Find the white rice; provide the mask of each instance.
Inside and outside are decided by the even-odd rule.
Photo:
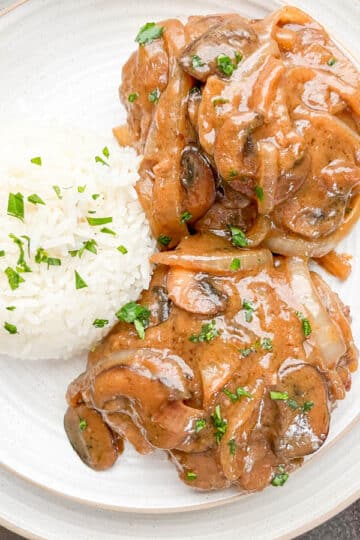
[[[39,127],[35,124],[18,127],[14,124],[0,125],[0,249],[6,252],[0,259],[0,349],[2,354],[24,359],[62,359],[88,351],[111,327],[116,320],[115,313],[122,305],[137,298],[142,289],[148,286],[150,275],[149,257],[154,249],[147,220],[137,199],[134,185],[138,177],[137,171],[139,159],[133,149],[120,149],[115,141],[67,128],[52,125]],[[30,236],[30,258],[24,238],[25,259],[32,272],[20,274],[25,281],[15,290],[11,289],[4,269],[9,267],[16,269],[20,249],[9,236],[11,233],[20,238],[24,235]],[[7,214],[9,192],[23,194],[25,211],[24,222]],[[34,258],[39,247],[48,252],[49,257],[61,258],[61,267],[35,263]],[[85,250],[81,258],[71,256],[68,251],[77,250],[89,239],[96,239],[97,255]],[[90,226],[86,217],[113,217],[112,222],[102,226]],[[75,289],[75,269],[87,285],[86,289]],[[35,193],[47,204],[31,204],[26,198]],[[110,324],[102,329],[93,325],[94,319],[108,319]],[[18,333],[12,335],[4,328],[5,322],[15,326]],[[116,236],[100,232],[103,226],[115,231]],[[31,163],[31,159],[40,155],[42,166]],[[95,162],[95,156],[101,156],[110,166]],[[101,152],[105,145],[111,154],[108,160]],[[53,185],[60,187],[62,199],[57,198]],[[125,255],[116,249],[121,245],[129,251]],[[78,186],[86,186],[84,193],[79,193]],[[101,194],[95,201],[92,194]],[[6,310],[13,305],[15,310]]]

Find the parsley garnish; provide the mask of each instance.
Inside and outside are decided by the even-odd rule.
[[[52,257],[49,257],[47,252],[42,248],[38,248],[35,257],[35,262],[39,264],[44,263],[45,263],[49,266],[61,266],[61,259]]]
[[[17,266],[16,270],[19,272],[31,272],[30,268],[27,264],[24,257],[23,241],[19,238],[17,237],[13,234],[9,234],[9,236],[19,248],[19,257],[17,262]]]
[[[192,471],[188,471],[186,474],[186,476],[189,481],[193,481],[197,479],[197,475],[196,473]]]
[[[191,58],[191,62],[192,68],[197,69],[195,68],[201,67],[205,65],[204,63],[198,55],[193,55]]]
[[[304,316],[301,312],[297,311],[296,314],[298,318],[301,322],[302,324],[302,328],[304,335],[306,338],[309,337],[312,332],[312,329],[309,320],[306,318]]]
[[[149,102],[156,104],[158,103],[160,96],[160,90],[157,88],[156,87],[153,91],[148,94],[148,98]]]
[[[88,286],[86,283],[76,270],[75,271],[75,283],[76,289],[80,289],[88,287]]]
[[[52,187],[56,194],[59,200],[60,198],[60,201],[63,197],[61,193],[61,190],[59,186],[55,185],[52,186]]]
[[[88,224],[92,226],[98,226],[107,224],[112,222],[114,218],[110,217],[97,218],[91,217],[87,217]]]
[[[0,250],[0,257],[4,257],[5,255],[5,250]]]
[[[33,194],[29,196],[28,195],[27,201],[31,203],[36,205],[37,204],[45,205],[45,203],[37,194]]]
[[[109,320],[105,319],[95,319],[93,322],[93,326],[97,328],[103,328],[107,325],[109,324]]]
[[[236,444],[234,439],[232,439],[228,442],[229,450],[231,455],[235,455],[236,453]]]
[[[139,95],[137,92],[135,92],[128,95],[128,101],[131,103],[135,102],[138,99]]]
[[[235,271],[239,270],[241,266],[241,262],[239,258],[234,258],[231,263],[230,266],[230,270]]]
[[[16,309],[16,307],[14,306],[8,306],[7,305],[6,310],[11,311],[17,310]]]
[[[235,402],[239,400],[242,396],[247,397],[251,399],[253,399],[253,397],[251,393],[246,390],[242,387],[239,387],[236,389],[236,393],[234,393],[225,388],[223,389],[223,393],[229,398],[231,402]]]
[[[41,166],[42,164],[42,160],[40,156],[36,157],[35,157],[30,160],[31,162],[32,163],[36,165]]]
[[[213,339],[219,335],[219,333],[216,327],[216,321],[214,320],[209,323],[207,323],[202,325],[200,333],[198,335],[194,334],[192,334],[189,338],[190,341],[194,343],[203,342],[209,342]]]
[[[248,347],[250,348],[239,349],[239,351],[244,358],[248,357],[251,353],[256,352],[256,349],[253,347]]]
[[[73,257],[77,255],[78,255],[80,259],[82,255],[85,250],[86,250],[95,254],[97,254],[97,243],[94,239],[90,239],[90,240],[83,242],[83,246],[78,250],[76,250],[69,252]]]
[[[77,189],[78,193],[84,193],[85,189],[86,189],[86,185],[82,186],[78,186]]]
[[[159,244],[160,244],[164,246],[168,246],[172,239],[171,237],[163,234],[160,234],[157,240]]]
[[[115,236],[118,234],[113,230],[109,228],[105,227],[104,227],[102,228],[101,228],[100,232],[102,233],[109,234]]]
[[[264,192],[262,187],[257,185],[256,185],[254,189],[256,196],[260,202],[264,200]]]
[[[217,66],[221,72],[225,75],[229,77],[233,74],[234,70],[237,66],[237,64],[234,65],[233,62],[229,56],[223,54],[218,56],[216,60],[217,62]]]
[[[110,156],[110,153],[108,148],[109,147],[105,146],[102,151],[102,154],[107,158],[111,157]]]
[[[238,176],[239,174],[237,170],[233,169],[232,169],[229,171],[228,178],[230,178],[230,179]]]
[[[140,339],[144,339],[145,335],[145,328],[148,326],[151,313],[149,309],[146,307],[131,301],[123,306],[116,314],[116,316],[119,320],[130,324],[134,324],[136,330]]]
[[[5,268],[5,273],[8,279],[9,285],[12,290],[16,290],[19,286],[19,285],[25,281],[15,270],[10,267]]]
[[[237,247],[245,247],[248,245],[248,241],[244,232],[240,229],[236,227],[230,226],[229,227],[231,234],[231,240],[233,245]]]
[[[80,419],[79,422],[79,427],[80,431],[84,432],[87,427],[87,423],[85,419]]]
[[[253,313],[255,309],[255,308],[252,302],[245,300],[244,299],[242,306],[242,308],[245,312],[245,321],[247,322],[251,322],[253,319]]]
[[[271,482],[272,485],[276,487],[283,486],[287,480],[289,476],[287,472],[286,474],[285,468],[281,465],[280,466],[279,464],[277,473],[274,476]]]
[[[307,412],[308,412],[313,408],[314,404],[314,402],[312,401],[306,401],[308,402],[304,402],[304,403],[301,407],[302,412],[306,413]]]
[[[128,252],[128,251],[126,247],[122,245],[121,245],[117,247],[117,249],[120,253],[125,254],[129,253]]]
[[[206,420],[204,419],[197,419],[195,423],[195,432],[198,433],[203,430],[206,426]]]
[[[20,192],[16,194],[10,193],[8,198],[8,202],[7,213],[9,215],[17,218],[21,220],[22,222],[24,219],[24,205],[23,196]]]
[[[272,400],[276,400],[287,401],[289,398],[289,396],[287,392],[271,391],[270,392],[270,397]]]
[[[92,198],[93,200],[97,200],[100,196],[100,194],[92,194]]]
[[[18,333],[17,328],[17,327],[7,322],[5,322],[4,325],[5,331],[6,329],[9,333],[9,334],[13,335]]]
[[[337,59],[333,57],[327,61],[327,65],[331,67],[334,66],[337,61]]]
[[[219,444],[221,440],[226,432],[227,428],[227,422],[226,420],[222,418],[220,405],[218,404],[215,408],[214,415],[210,416],[215,429],[214,435],[217,443]]]
[[[101,163],[102,165],[109,166],[109,162],[108,164],[101,156],[95,156],[95,162],[97,163]],[[107,147],[106,146],[102,149],[102,153],[104,157],[108,159],[110,155],[110,153]]]
[[[148,22],[143,26],[140,29],[135,39],[135,40],[139,45],[143,46],[148,43],[150,43],[155,40],[160,38],[164,31],[164,27],[159,27],[156,23],[152,22]]]
[[[229,103],[229,100],[225,98],[219,97],[218,98],[214,98],[212,101],[214,107],[228,103]]]
[[[191,220],[192,218],[192,214],[190,212],[186,211],[185,211],[181,214],[180,219],[180,223],[183,224]]]
[[[272,338],[262,338],[261,342],[261,346],[263,350],[273,351],[273,343],[271,339]]]

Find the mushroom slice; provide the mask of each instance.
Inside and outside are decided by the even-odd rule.
[[[181,55],[179,60],[180,64],[185,71],[195,78],[204,82],[211,75],[215,73],[223,74],[218,70],[217,57],[221,55],[226,55],[233,59],[235,64],[237,63],[236,54],[247,56],[252,52],[257,45],[258,39],[256,34],[249,24],[247,20],[237,14],[232,17],[224,20],[212,27],[189,45]]]
[[[118,434],[125,439],[130,442],[137,452],[143,455],[147,454],[153,451],[153,447],[145,438],[141,432],[140,428],[135,424],[130,416],[124,413],[115,412],[113,413],[104,413],[103,416],[112,431]]]
[[[70,442],[72,446],[84,463],[93,469],[98,470],[104,470],[110,468],[115,462],[119,454],[122,450],[122,440],[117,438],[108,427],[103,420],[101,414],[85,405],[80,405],[74,408],[69,407],[64,418],[64,427]]]
[[[279,204],[295,194],[300,189],[310,172],[311,164],[311,159],[309,154],[305,153],[301,159],[297,161],[291,169],[282,173],[278,179],[276,191],[275,205]]]
[[[328,405],[328,395],[326,383],[324,378],[317,368],[309,364],[294,364],[280,370],[278,383],[270,395],[276,403],[278,410],[278,432],[274,444],[276,456],[286,459],[303,457],[318,450],[326,440],[329,428],[330,415]],[[282,398],[276,400],[276,396]]]
[[[216,194],[214,177],[212,169],[209,162],[199,148],[194,146],[187,146],[182,154],[181,161],[181,183],[185,192],[183,203],[185,210],[191,214],[190,223],[195,222],[205,215],[215,201]]]
[[[169,297],[177,306],[189,312],[204,315],[215,315],[225,311],[228,299],[226,295],[217,289],[215,285],[209,276],[181,268],[173,267],[169,271],[167,284]]]
[[[175,450],[168,453],[171,460],[175,465],[178,470],[180,479],[190,486],[196,488],[204,490],[214,490],[229,487],[230,483],[223,473],[215,452],[211,450],[198,453],[186,453]]]

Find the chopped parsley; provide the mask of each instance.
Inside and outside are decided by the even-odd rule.
[[[33,194],[29,196],[28,195],[27,201],[31,203],[36,205],[38,204],[45,205],[45,203],[37,194]]]
[[[233,73],[237,66],[237,63],[234,64],[232,60],[229,56],[221,54],[216,58],[217,66],[222,73],[228,77],[230,77]]]
[[[231,263],[230,266],[230,270],[235,271],[239,270],[241,266],[241,262],[239,258],[234,258]]]
[[[9,285],[12,290],[14,290],[18,289],[19,285],[25,281],[21,276],[21,275],[16,272],[13,268],[9,267],[5,268],[5,273],[8,279]]]
[[[214,320],[209,323],[204,324],[202,325],[200,333],[198,335],[194,334],[193,334],[189,337],[189,341],[190,341],[194,343],[205,342],[209,342],[219,335],[219,333],[216,327],[216,321]]]
[[[250,348],[239,349],[239,351],[242,357],[246,358],[247,357],[254,352],[256,352],[256,349],[253,347],[248,347]]]
[[[23,195],[19,192],[15,194],[11,193],[10,192],[8,199],[7,214],[11,216],[15,217],[21,220],[22,222],[24,219],[24,204]]]
[[[271,482],[272,485],[276,487],[283,486],[287,480],[289,476],[287,472],[286,474],[285,468],[281,465],[280,466],[279,464],[278,469]]]
[[[306,401],[301,407],[302,412],[306,413],[307,412],[308,412],[313,408],[314,404],[314,402],[312,401]]]
[[[236,444],[234,439],[232,439],[228,442],[229,450],[231,455],[235,455],[236,453]]]
[[[235,58],[237,66],[241,61],[243,58],[243,56],[241,52],[237,51],[235,53]]]
[[[87,427],[87,423],[85,419],[80,419],[79,422],[79,428],[81,432],[85,431]]]
[[[245,247],[248,245],[248,241],[244,232],[240,229],[236,227],[230,226],[229,227],[231,234],[231,241],[234,246],[239,247]]]
[[[191,62],[192,68],[196,69],[197,68],[202,67],[205,65],[204,63],[198,55],[192,55],[191,60]]]
[[[95,218],[93,217],[87,217],[88,224],[92,226],[98,226],[107,224],[112,222],[114,218],[110,217]]]
[[[243,299],[242,308],[245,312],[245,321],[247,322],[251,322],[253,319],[253,313],[255,309],[255,308],[252,302],[245,300],[244,301]]]
[[[334,66],[337,61],[337,59],[333,57],[327,61],[327,65],[331,67]]]
[[[90,240],[83,242],[83,246],[78,251],[79,258],[81,258],[82,255],[85,250],[86,250],[94,254],[97,254],[97,250],[96,245],[97,247],[97,243],[94,239],[90,239]]]
[[[97,200],[100,196],[100,194],[92,194],[92,198],[93,200]]]
[[[59,186],[55,185],[52,186],[52,187],[56,194],[59,200],[60,198],[60,201],[63,197],[61,193],[61,190]]]
[[[38,248],[35,257],[35,262],[39,264],[44,263],[45,263],[49,266],[61,266],[61,259],[52,257],[49,257],[47,252],[42,248]]]
[[[197,419],[195,423],[195,432],[198,433],[203,430],[206,426],[206,420],[204,419]]]
[[[212,101],[214,107],[225,104],[229,103],[229,100],[225,98],[219,97],[218,98],[214,98]]]
[[[293,410],[296,410],[298,408],[298,404],[296,400],[292,399],[289,398],[287,401],[288,406]]]
[[[84,193],[86,189],[86,185],[82,186],[78,186],[77,189],[78,193]]]
[[[107,325],[109,324],[109,320],[105,319],[95,319],[93,322],[93,326],[96,328],[103,328]]]
[[[7,332],[12,335],[19,333],[16,326],[11,324],[7,322],[4,322],[4,327]]]
[[[109,234],[115,236],[118,234],[113,230],[109,228],[105,227],[104,227],[102,228],[101,228],[100,232],[102,233]]]
[[[148,22],[143,26],[140,29],[135,39],[135,40],[141,47],[161,37],[164,31],[164,27],[159,27],[156,23],[152,22]]]
[[[130,93],[128,96],[128,102],[132,103],[136,101],[138,99],[139,95],[137,92],[133,92],[135,93]]]
[[[156,87],[153,91],[148,94],[148,99],[150,103],[152,103],[157,104],[159,100],[161,94],[159,89],[157,88]]]
[[[102,154],[107,158],[111,157],[110,156],[110,153],[108,148],[109,147],[105,146],[102,151]]]
[[[0,250],[0,257],[4,257],[5,255],[5,250]]]
[[[116,314],[116,316],[119,320],[130,324],[134,324],[136,330],[140,339],[144,339],[145,335],[145,328],[148,326],[151,313],[149,309],[146,307],[131,301],[123,306]]]
[[[232,168],[229,172],[228,177],[229,179],[237,177],[239,174],[237,170],[233,169]]]
[[[256,197],[257,197],[259,201],[263,201],[264,199],[264,192],[262,187],[258,185],[256,185],[254,189]]]
[[[117,249],[120,253],[125,254],[129,253],[128,252],[128,251],[126,247],[122,245],[121,245],[117,247]]]
[[[311,324],[310,323],[308,319],[304,317],[303,313],[297,311],[296,314],[298,318],[301,322],[302,324],[302,328],[305,338],[309,337],[312,332]]]
[[[36,165],[41,166],[42,164],[42,160],[40,156],[36,157],[35,157],[30,160],[31,162],[32,163]]]
[[[180,223],[183,224],[191,220],[192,218],[192,214],[190,212],[186,211],[185,211],[181,214],[180,219]]]
[[[288,401],[289,397],[288,393],[287,392],[271,391],[270,392],[270,398],[273,400]]]
[[[211,417],[212,422],[215,428],[214,436],[218,445],[226,432],[227,428],[227,421],[224,419],[222,417],[220,405],[218,404],[215,408],[214,413]]]
[[[11,311],[17,310],[16,309],[16,307],[14,306],[8,306],[7,305],[6,310]]]
[[[25,254],[23,246],[24,244],[22,240],[11,233],[9,236],[19,248],[19,257],[17,262],[17,266],[16,270],[19,272],[31,272],[30,268],[27,264],[24,257]]]
[[[75,285],[76,289],[82,289],[88,287],[87,283],[86,283],[76,270],[75,271]]]
[[[109,162],[108,164],[101,156],[95,156],[95,162],[97,163],[101,163],[102,165],[109,166]],[[110,154],[108,147],[105,146],[102,150],[102,155],[107,159],[109,158]]]
[[[233,403],[237,401],[242,397],[248,397],[249,399],[253,399],[253,397],[251,393],[246,390],[242,387],[238,387],[236,390],[236,393],[232,392],[225,388],[224,387],[223,392],[230,400]]]
[[[159,244],[160,244],[164,246],[168,246],[172,239],[171,237],[163,234],[160,234],[157,240]]]
[[[263,350],[273,351],[273,343],[271,339],[272,338],[262,338],[261,342],[261,346]]]
[[[187,480],[192,481],[196,480],[197,478],[197,474],[195,472],[191,471],[187,471],[186,475],[187,479]]]

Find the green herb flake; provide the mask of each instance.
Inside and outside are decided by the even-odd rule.
[[[191,64],[193,69],[198,69],[196,68],[202,67],[205,65],[204,63],[198,55],[192,55],[191,58]]]
[[[236,393],[230,391],[224,388],[223,392],[230,400],[233,403],[237,401],[242,397],[248,397],[249,399],[253,399],[253,395],[242,387],[237,387],[236,392]]]
[[[256,350],[252,347],[248,347],[250,348],[239,349],[239,351],[242,357],[246,358],[247,357],[254,352],[256,352]]]
[[[198,433],[203,430],[206,426],[206,420],[204,419],[197,419],[195,423],[195,432]]]
[[[157,240],[159,244],[165,246],[165,247],[168,246],[172,239],[171,237],[163,234],[160,234]]]
[[[95,156],[95,162],[97,163],[101,163],[101,164],[109,167],[109,163],[106,162],[103,158],[99,156]]]
[[[164,30],[164,27],[159,27],[156,23],[152,22],[148,22],[143,26],[140,29],[135,39],[135,40],[141,47],[155,40],[160,38],[163,34]]]
[[[37,194],[33,194],[29,196],[28,195],[27,201],[31,203],[36,205],[38,204],[45,205],[45,203]]]
[[[46,261],[48,265],[48,267],[51,266],[61,266],[61,259],[52,257],[48,257]]]
[[[0,250],[0,257],[4,257],[5,255],[5,250]]]
[[[230,266],[230,270],[233,271],[238,271],[240,269],[241,265],[241,260],[238,258],[234,258],[231,263]]]
[[[9,334],[13,335],[18,333],[17,327],[16,326],[11,324],[7,322],[5,322],[4,325],[5,331],[6,329]]]
[[[214,98],[212,101],[214,107],[215,107],[229,103],[229,100],[225,98],[219,97],[218,98]]]
[[[19,192],[15,194],[11,193],[10,192],[8,199],[7,214],[14,217],[19,219],[24,222],[24,204],[23,195]]]
[[[76,270],[75,271],[75,285],[76,289],[82,289],[88,287],[87,283],[86,283]]]
[[[52,187],[56,194],[58,198],[58,199],[62,200],[63,198],[63,196],[62,196],[60,187],[56,185],[53,185]]]
[[[93,217],[87,217],[88,224],[92,226],[98,226],[107,224],[112,222],[114,218],[110,217],[95,218]]]
[[[109,150],[107,146],[105,146],[102,150],[102,154],[108,159],[110,157],[110,153]]]
[[[302,328],[305,338],[307,338],[311,335],[312,331],[311,325],[308,319],[304,317],[303,313],[302,313],[298,311],[297,310],[296,315],[301,322],[302,324]]]
[[[87,186],[85,185],[81,186],[78,186],[77,189],[78,193],[84,193],[86,189]]]
[[[158,104],[159,100],[161,94],[159,89],[157,88],[156,87],[153,91],[148,94],[148,99],[150,103]]]
[[[270,398],[273,400],[287,401],[289,398],[289,396],[287,392],[271,391],[270,392]]]
[[[24,244],[22,240],[11,233],[9,236],[19,248],[19,257],[17,263],[17,271],[20,272],[31,272],[30,268],[27,264],[25,260],[25,254],[23,246]]]
[[[186,476],[187,480],[192,481],[193,481],[197,479],[197,474],[195,472],[191,471],[187,471]]]
[[[242,306],[243,311],[244,309],[245,315],[245,321],[247,322],[251,322],[253,319],[253,313],[255,309],[255,308],[252,302],[245,300],[244,299]]]
[[[296,400],[292,399],[288,399],[287,401],[286,399],[287,404],[292,410],[296,410],[298,408],[298,404]]]
[[[78,255],[80,259],[85,250],[86,250],[94,254],[97,254],[97,243],[94,239],[90,239],[90,240],[83,242],[83,246],[78,250],[73,251],[69,253],[73,256],[75,256]]]
[[[242,53],[238,51],[236,51],[235,54],[235,60],[237,65],[242,61],[243,57]]]
[[[38,166],[41,166],[42,164],[42,160],[40,156],[36,157],[35,157],[30,160],[31,162],[32,163]]]
[[[113,230],[109,228],[105,227],[104,227],[102,228],[101,228],[100,232],[102,233],[109,234],[115,236],[118,234]]]
[[[262,338],[261,342],[261,346],[263,350],[273,351],[273,343],[271,339],[272,338]]]
[[[283,466],[279,465],[281,466],[278,466],[278,469],[271,482],[272,485],[276,487],[283,486],[287,480],[289,476],[286,472]]]
[[[136,101],[138,99],[139,95],[137,92],[133,92],[135,93],[130,93],[128,96],[128,102],[132,103]]]
[[[13,268],[9,267],[7,267],[4,272],[7,277],[9,283],[10,289],[14,290],[18,289],[19,285],[25,281],[21,276],[21,275],[16,272]]]
[[[116,314],[116,316],[119,320],[130,324],[134,324],[136,330],[140,339],[144,339],[145,335],[145,328],[148,326],[151,313],[149,309],[146,307],[131,301],[123,306]]]
[[[248,245],[248,241],[244,232],[240,229],[236,227],[230,226],[229,227],[231,234],[231,240],[233,245],[237,247],[245,247]]]
[[[117,249],[120,253],[125,254],[129,253],[128,252],[128,251],[126,247],[122,245],[121,245],[117,247]]]
[[[225,388],[224,387],[223,392],[230,400],[230,401],[234,403],[234,402],[238,401],[238,396],[234,393]]]
[[[93,322],[93,326],[96,328],[103,328],[107,325],[109,324],[109,320],[105,319],[95,319]]]
[[[217,66],[222,73],[228,77],[229,77],[233,74],[235,67],[230,57],[224,54],[220,55],[216,58]]]
[[[214,413],[211,417],[212,422],[215,428],[215,430],[214,435],[217,443],[220,444],[221,440],[225,434],[227,429],[227,421],[224,419],[222,417],[220,405],[218,404],[215,408]]]
[[[337,59],[333,57],[327,61],[327,65],[331,67],[335,65],[337,61]]]
[[[190,341],[194,343],[205,342],[209,342],[211,341],[219,335],[219,332],[216,327],[216,321],[214,320],[209,323],[204,324],[202,325],[200,333],[198,334],[199,335],[193,334],[189,337],[189,341]]]
[[[236,453],[236,444],[234,439],[232,439],[228,442],[229,450],[231,455],[235,455]]]
[[[16,307],[14,306],[8,306],[7,305],[6,310],[11,311],[17,310],[16,309]]]
[[[92,198],[93,200],[97,200],[100,196],[100,194],[92,194]]]
[[[36,252],[35,257],[35,262],[39,264],[43,262],[47,262],[48,256],[48,254],[43,248],[39,247]]]
[[[87,423],[85,419],[80,419],[79,422],[79,428],[81,432],[85,431],[87,427]]]
[[[306,413],[307,412],[308,412],[313,408],[314,404],[314,402],[312,401],[306,401],[301,407],[302,412]]]
[[[229,172],[228,177],[230,179],[237,177],[239,174],[239,172],[237,170],[233,169],[232,168]]]
[[[258,185],[256,185],[254,189],[256,197],[257,197],[259,201],[263,201],[264,199],[264,192],[262,187]]]
[[[180,219],[180,223],[183,224],[191,220],[192,218],[192,214],[190,212],[186,211],[185,211],[181,214]]]

